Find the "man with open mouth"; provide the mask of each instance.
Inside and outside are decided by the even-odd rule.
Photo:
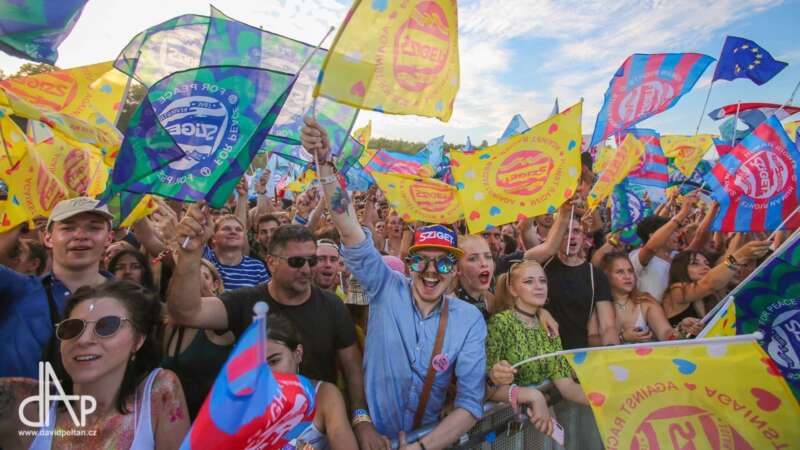
[[[370,303],[370,314],[365,354],[365,389],[369,411],[358,411],[354,421],[372,420],[378,432],[390,438],[398,437],[404,444],[404,434],[422,425],[438,423],[430,433],[407,447],[411,449],[442,448],[454,443],[481,418],[484,389],[486,327],[481,313],[472,305],[446,294],[457,274],[457,261],[464,255],[457,245],[457,234],[451,229],[440,224],[417,229],[405,262],[411,274],[410,280],[389,268],[374,245],[370,232],[359,225],[356,213],[330,159],[330,146],[327,133],[315,120],[308,118],[302,132],[302,145],[318,158],[321,184],[343,245],[341,253],[348,268],[363,286]],[[458,375],[454,410],[439,422],[439,416],[444,406],[446,393],[454,374]]]

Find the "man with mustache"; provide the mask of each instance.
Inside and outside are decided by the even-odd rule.
[[[200,329],[231,330],[238,338],[252,322],[252,307],[259,302],[267,302],[271,313],[279,313],[289,319],[303,336],[304,354],[299,373],[312,379],[336,383],[336,361],[340,363],[347,384],[351,407],[356,410],[365,408],[361,353],[357,345],[355,328],[347,309],[337,296],[312,285],[312,271],[318,263],[316,240],[309,229],[301,225],[282,225],[275,229],[269,241],[266,260],[271,276],[270,282],[225,292],[218,297],[202,297],[200,291],[202,285],[200,267],[204,245],[213,233],[213,225],[202,201],[191,206],[177,228],[177,242],[184,243],[177,251],[177,264],[168,289],[167,304],[170,316],[176,324]],[[370,423],[363,423],[354,429],[360,442],[383,442]]]
[[[417,228],[406,262],[411,274],[410,280],[389,268],[373,245],[370,233],[359,225],[355,211],[334,170],[327,133],[315,120],[307,118],[301,137],[303,146],[318,159],[323,190],[343,245],[342,255],[348,268],[363,286],[370,303],[370,316],[366,342],[365,367],[366,395],[370,409],[354,417],[353,422],[373,421],[378,432],[391,438],[398,437],[402,449],[422,450],[447,447],[455,442],[481,418],[484,393],[486,327],[481,313],[473,306],[446,293],[457,274],[456,262],[464,254],[457,246],[457,234],[443,224]],[[454,374],[457,382],[454,410],[439,422],[447,390]],[[437,423],[430,433],[410,445],[405,443],[405,433],[424,425]]]

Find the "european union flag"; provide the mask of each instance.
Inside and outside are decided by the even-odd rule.
[[[739,78],[748,78],[758,85],[763,85],[789,64],[774,59],[768,52],[753,41],[735,36],[727,36],[712,81],[720,79],[731,80]]]

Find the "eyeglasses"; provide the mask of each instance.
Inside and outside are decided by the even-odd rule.
[[[409,266],[410,270],[417,273],[421,273],[426,270],[430,262],[434,262],[434,266],[437,272],[441,274],[446,274],[452,271],[456,264],[456,258],[452,255],[448,254],[439,256],[435,258],[432,258],[417,254],[413,254],[406,257],[406,262]]]
[[[318,257],[316,255],[308,256],[294,256],[288,257],[280,255],[271,255],[273,256],[282,259],[286,260],[289,266],[296,269],[302,268],[308,261],[309,267],[313,267],[317,266],[318,261]]]
[[[81,319],[74,318],[65,320],[57,324],[55,332],[57,339],[64,341],[74,339],[81,336],[89,323],[94,324],[94,335],[101,338],[110,338],[118,332],[124,321],[128,321],[126,317],[111,316],[105,316],[95,321],[88,321]]]

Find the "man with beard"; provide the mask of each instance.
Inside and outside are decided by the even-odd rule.
[[[177,264],[168,289],[167,304],[170,316],[175,324],[195,328],[232,331],[238,338],[252,322],[252,307],[258,302],[267,302],[271,313],[280,313],[291,321],[303,337],[304,355],[299,372],[308,378],[336,383],[336,361],[340,363],[347,384],[351,407],[356,410],[365,408],[363,376],[361,366],[362,358],[356,342],[355,327],[344,304],[332,293],[324,291],[312,285],[312,272],[318,261],[314,237],[306,227],[299,225],[282,225],[274,230],[267,249],[267,264],[272,275],[270,281],[256,286],[227,291],[217,297],[201,297],[200,267],[203,245],[212,233],[210,219],[203,208],[205,201],[191,206],[177,228],[178,242],[185,243],[177,252]],[[382,442],[371,423],[363,423],[354,429],[360,442]]]
[[[342,255],[348,268],[363,286],[370,303],[370,317],[366,341],[365,372],[367,400],[371,409],[353,417],[354,423],[374,420],[377,431],[388,437],[398,437],[403,448],[412,449],[443,448],[455,442],[481,418],[484,393],[486,327],[481,314],[474,306],[445,294],[457,275],[456,263],[463,253],[457,246],[457,238],[454,231],[442,225],[433,225],[417,229],[405,262],[412,273],[410,280],[389,268],[373,244],[369,231],[361,228],[353,206],[335,174],[327,133],[315,120],[307,118],[301,137],[303,145],[309,152],[315,152],[319,162],[320,180],[343,245]],[[453,411],[440,421],[448,386],[455,374],[457,386]],[[437,424],[432,431],[418,441],[406,446],[404,433],[424,425]]]
[[[335,242],[329,239],[318,239],[316,253],[318,261],[313,270],[313,280],[315,285],[321,289],[334,292],[339,276],[340,257],[338,247]]]

